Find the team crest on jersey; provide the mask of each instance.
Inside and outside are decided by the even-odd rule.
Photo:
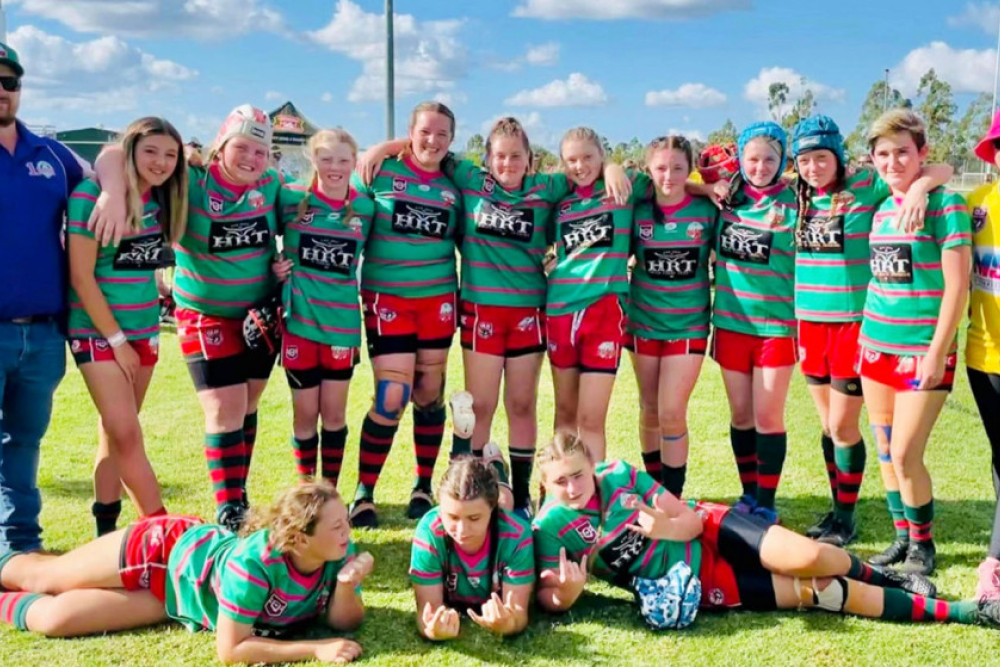
[[[94,346],[96,350],[101,351],[106,351],[110,349],[110,345],[106,339],[100,338],[94,340]]]
[[[449,212],[444,209],[406,201],[396,200],[393,205],[392,222],[392,228],[394,232],[405,234],[412,234],[429,238],[444,239],[447,235],[449,223]]]
[[[484,193],[488,194],[492,194],[495,189],[495,182],[492,176],[487,175],[484,179],[483,185],[483,189]]]
[[[484,339],[488,339],[492,337],[494,333],[494,328],[492,323],[486,322],[481,322],[477,327],[477,336]]]
[[[35,177],[40,176],[47,179],[52,179],[55,175],[55,171],[52,165],[48,161],[40,160],[34,163],[28,162],[26,165],[29,175]]]
[[[975,206],[972,212],[972,221],[974,232],[979,233],[985,225],[987,218],[987,210],[983,207]]]
[[[856,199],[854,194],[846,190],[835,193],[832,198],[831,206],[835,211],[835,215],[840,213],[855,203]]]
[[[689,225],[686,231],[686,236],[690,239],[694,241],[700,241],[702,237],[704,229],[703,225],[699,223],[694,223]]]
[[[315,209],[310,209],[303,213],[297,222],[303,225],[308,225],[314,222],[315,216]]]
[[[356,216],[353,216],[348,220],[347,225],[351,230],[357,231],[361,229],[363,225],[363,222],[361,218]]]
[[[564,215],[570,212],[572,206],[571,202],[565,202],[560,205],[559,211],[560,215]]]
[[[867,348],[865,348],[863,354],[865,360],[869,363],[874,363],[878,362],[881,357],[881,352]]]
[[[441,190],[441,197],[449,206],[453,206],[457,200],[455,194],[449,190]]]
[[[594,544],[597,540],[597,532],[593,525],[588,521],[582,521],[575,525],[574,529],[583,541],[589,544]]]
[[[618,347],[613,341],[604,341],[598,345],[597,352],[598,356],[603,359],[610,359],[615,357]]]
[[[455,571],[448,574],[447,581],[446,579],[445,583],[447,590],[453,593],[457,590],[458,582],[458,575]]]
[[[664,249],[646,248],[643,257],[647,274],[652,278],[662,280],[687,280],[695,276],[699,262],[699,248],[678,248]]]
[[[398,193],[405,192],[406,188],[406,182],[401,178],[393,178],[392,185],[392,191]]]
[[[496,237],[524,242],[529,242],[532,238],[534,231],[534,209],[515,209],[485,201],[475,216],[476,230],[483,234]]]
[[[340,239],[324,235],[302,234],[300,238],[299,249],[299,255],[302,266],[319,271],[348,275],[352,273],[352,268],[357,249],[357,241],[350,239]]]
[[[676,231],[677,227],[677,223],[671,222],[667,223],[665,223],[664,226],[665,231],[670,232]]]
[[[112,264],[115,270],[126,271],[152,271],[161,267],[161,257],[164,246],[162,235],[156,234],[122,239],[115,253]]]
[[[247,195],[248,202],[252,208],[256,209],[263,208],[265,200],[264,196],[259,190],[250,190]]]
[[[844,219],[842,215],[833,215],[829,217],[817,216],[806,218],[803,225],[796,232],[796,241],[799,250],[817,253],[837,253],[842,254],[844,250]]]
[[[330,597],[329,589],[323,589],[317,597],[316,604],[315,608],[317,613],[323,613],[326,609],[328,605]]]
[[[730,220],[725,220],[723,224],[719,237],[720,254],[724,257],[751,263],[768,264],[774,239],[774,232],[754,229],[741,225]]]
[[[209,206],[210,212],[215,213],[221,213],[223,209],[224,203],[222,199],[213,195],[209,195]]]
[[[522,332],[526,332],[534,330],[536,326],[536,318],[533,316],[529,316],[520,320],[517,325],[517,329]]]
[[[270,240],[270,229],[266,217],[259,217],[251,219],[236,221],[212,221],[209,239],[209,252],[218,253],[239,250],[261,249],[266,247]]]
[[[331,346],[331,354],[334,360],[344,360],[350,358],[351,348],[347,347],[339,346]]]
[[[481,577],[477,576],[470,576],[466,578],[471,587],[476,588],[480,587],[481,581]]]
[[[454,317],[454,308],[452,304],[445,302],[447,303],[442,303],[439,309],[439,317],[440,321],[445,322],[452,321]]]
[[[785,212],[783,208],[779,206],[773,206],[768,211],[766,215],[766,221],[771,225],[777,225],[783,222],[785,218]]]
[[[912,284],[913,280],[912,261],[912,248],[907,244],[879,244],[870,246],[870,266],[873,275],[879,282],[897,284]]]
[[[564,223],[562,231],[562,239],[567,253],[592,247],[605,248],[613,246],[614,227],[611,213],[605,212],[595,216]]]
[[[285,358],[289,360],[294,360],[298,358],[299,354],[299,350],[297,345],[287,345],[285,348]]]
[[[215,328],[210,328],[204,331],[204,336],[205,340],[209,345],[218,346],[222,344],[223,340],[223,334],[221,328],[213,327]]]
[[[394,321],[397,317],[397,313],[389,308],[380,308],[378,312],[379,319],[387,323]]]
[[[288,606],[288,602],[279,596],[276,592],[272,592],[268,598],[264,606],[264,611],[267,616],[274,617],[279,617],[285,612]]]
[[[900,374],[909,374],[914,372],[916,368],[916,357],[912,356],[900,356],[897,361],[896,372]]]
[[[652,223],[646,222],[640,222],[638,227],[639,231],[639,236],[641,240],[648,241],[653,238],[654,229]]]

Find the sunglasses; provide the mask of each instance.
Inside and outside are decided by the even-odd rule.
[[[20,77],[14,76],[0,76],[0,85],[6,92],[15,92],[21,89],[21,82]]]

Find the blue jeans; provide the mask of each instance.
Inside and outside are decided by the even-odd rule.
[[[0,321],[0,555],[11,550],[27,551],[41,549],[41,529],[39,522],[41,499],[37,484],[37,475],[41,440],[49,424],[54,393],[66,369],[65,337],[55,323],[45,322],[21,325]]]

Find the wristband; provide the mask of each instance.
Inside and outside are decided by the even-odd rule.
[[[107,338],[108,344],[113,348],[118,348],[124,345],[128,342],[126,337],[124,333],[120,330],[119,330]]]

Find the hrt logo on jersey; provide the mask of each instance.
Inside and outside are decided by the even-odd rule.
[[[475,219],[477,231],[489,235],[526,242],[531,240],[534,230],[534,211],[511,209],[498,206],[490,202],[484,202]]]
[[[414,234],[427,237],[442,239],[447,235],[449,220],[447,211],[437,208],[409,202],[398,201],[394,203],[392,223],[393,231],[399,233]]]

